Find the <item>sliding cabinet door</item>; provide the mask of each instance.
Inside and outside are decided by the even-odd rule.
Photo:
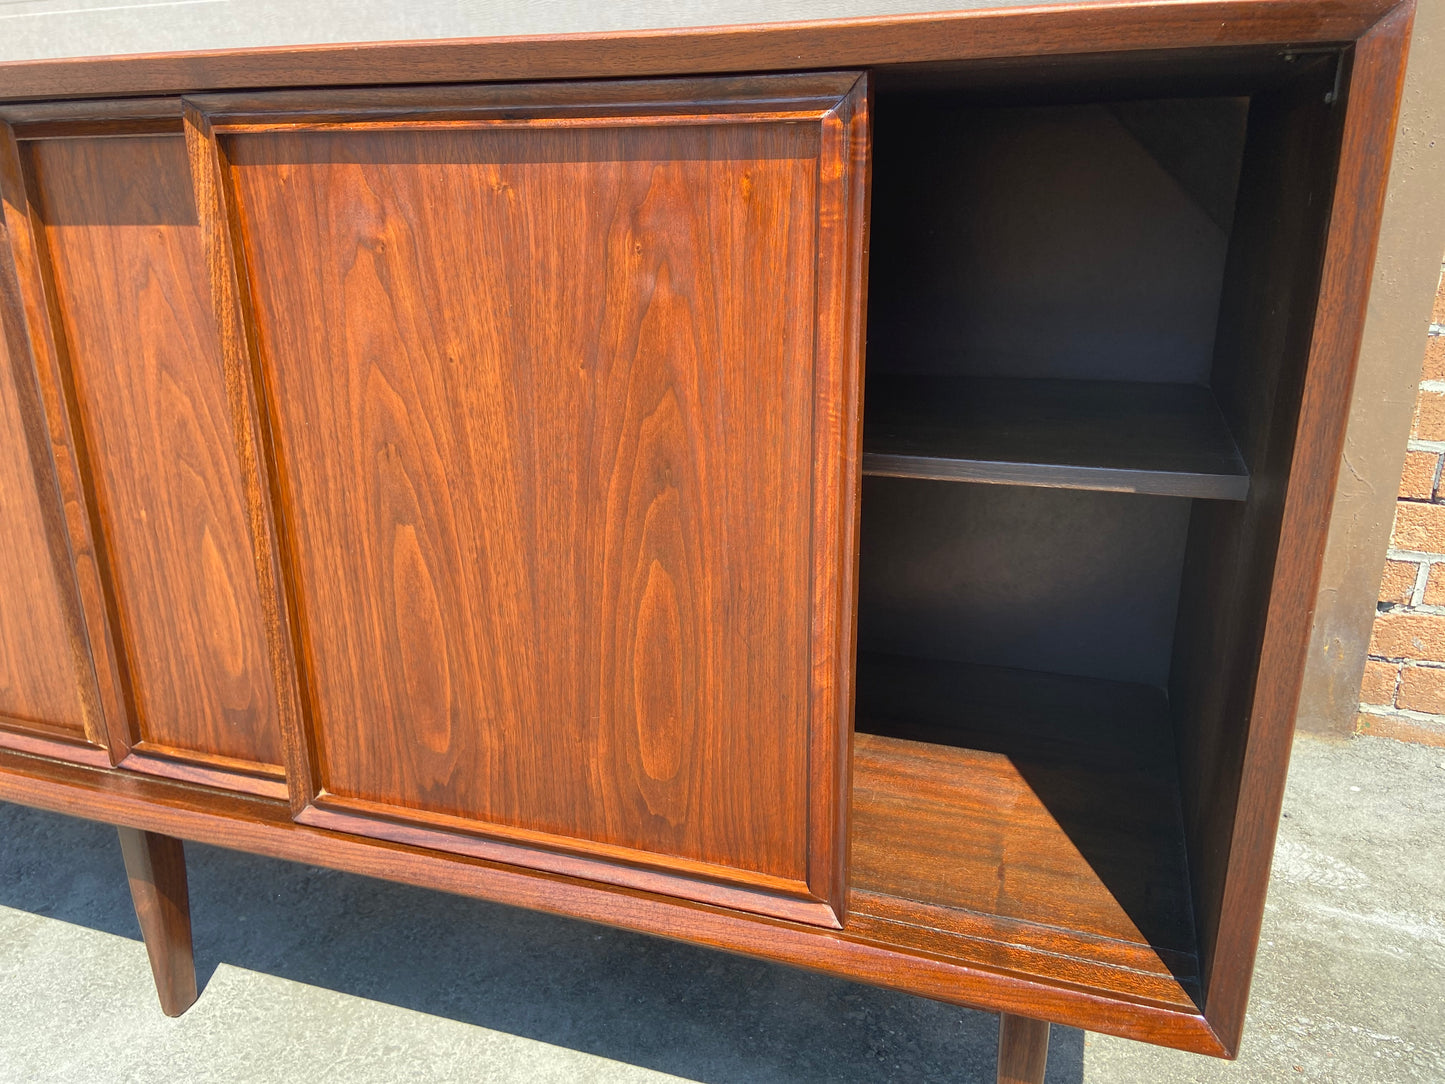
[[[744,79],[198,98],[188,104],[193,145],[210,147],[230,226],[240,341],[255,356],[273,453],[279,521],[303,687],[304,822],[818,923],[838,923],[846,778],[866,123],[862,80],[852,74]]]

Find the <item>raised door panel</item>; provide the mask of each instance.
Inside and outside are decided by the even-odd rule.
[[[62,577],[58,566],[68,567],[69,555],[61,534],[47,527],[44,500],[57,501],[50,469],[37,478],[29,429],[41,423],[38,416],[27,419],[23,412],[27,401],[39,412],[33,391],[35,378],[19,349],[20,329],[16,325],[0,336],[0,727],[75,740],[86,739],[85,718],[77,668],[77,637],[81,636],[78,609],[70,576]]]
[[[838,493],[856,488],[854,421],[835,389],[856,390],[856,351],[843,343],[845,295],[862,254],[841,244],[858,206],[843,197],[859,181],[838,113],[854,80],[834,78],[831,100],[808,116],[704,115],[684,123],[585,115],[575,100],[531,117],[385,124],[217,124],[240,226],[269,405],[307,689],[315,800],[301,819],[817,921],[833,922],[846,719],[838,692],[848,623],[840,578],[851,520]],[[815,493],[819,446],[827,493]]]
[[[48,252],[58,330],[67,357],[88,454],[98,520],[109,559],[117,624],[130,684],[134,754],[125,765],[177,775],[185,764],[221,774],[202,777],[268,793],[281,791],[281,739],[245,499],[184,137],[173,133],[116,137],[35,139],[26,144],[31,185]]]

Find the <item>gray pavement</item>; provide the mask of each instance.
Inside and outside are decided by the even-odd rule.
[[[995,1022],[984,1014],[655,939],[332,872],[188,844],[197,960],[204,993],[185,1017],[170,1021],[158,1011],[111,828],[0,803],[0,1084],[327,1081],[345,1084],[408,1082],[635,1082],[680,1079],[722,1084],[766,1082],[991,1081]],[[1338,745],[1302,739],[1296,746],[1244,1052],[1233,1064],[1055,1027],[1048,1084],[1319,1081],[1392,1084],[1445,1083],[1445,751],[1368,738]]]

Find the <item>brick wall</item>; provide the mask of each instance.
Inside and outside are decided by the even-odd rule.
[[[1415,413],[1399,489],[1394,526],[1378,598],[1379,602],[1362,685],[1356,731],[1445,746],[1445,484],[1442,480],[1442,460],[1445,456],[1445,280],[1444,276],[1435,303]]]

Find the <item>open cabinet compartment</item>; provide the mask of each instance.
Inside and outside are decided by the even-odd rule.
[[[1277,53],[1233,72],[1108,73],[1032,86],[1028,74],[881,73],[876,87],[850,872],[850,927],[883,940],[1123,1001],[1202,1013],[1225,958],[1227,860],[1317,293],[1339,138],[1339,90],[1349,71],[1337,54],[1299,58]]]

